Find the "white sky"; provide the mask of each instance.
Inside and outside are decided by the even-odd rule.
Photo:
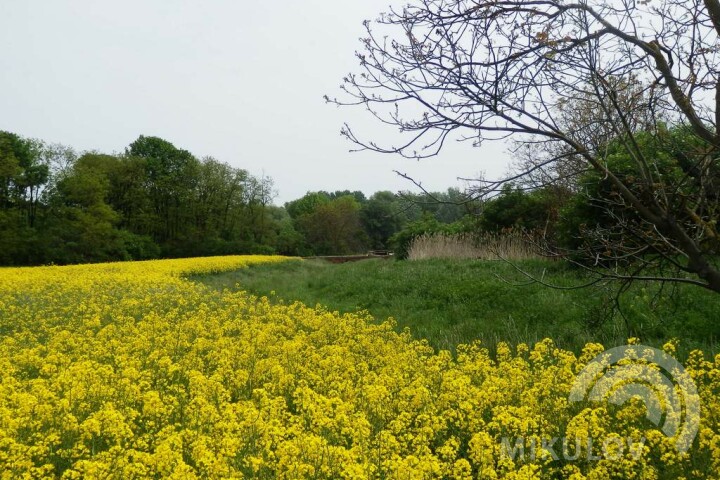
[[[306,191],[347,189],[365,191],[412,189],[410,184],[393,173],[393,169],[409,173],[433,191],[460,185],[456,176],[473,177],[483,170],[491,177],[504,174],[508,158],[501,143],[472,148],[469,144],[451,144],[440,157],[420,162],[374,153],[348,153],[353,146],[338,134],[345,120],[359,133],[390,144],[396,136],[391,127],[380,126],[360,108],[339,108],[324,103],[323,95],[340,96],[339,86],[346,73],[359,71],[354,53],[364,32],[362,20],[376,18],[378,13],[405,0],[277,0],[272,2],[239,0],[3,0],[0,6],[0,129],[85,150],[120,152],[141,134],[159,136],[200,157],[209,155],[260,176],[263,172],[273,178],[278,192],[277,205],[302,196]]]

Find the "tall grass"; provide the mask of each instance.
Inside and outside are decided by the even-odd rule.
[[[496,260],[500,258],[511,260],[524,260],[541,258],[539,250],[525,235],[519,232],[512,232],[501,234],[485,233],[480,235],[462,234],[451,235],[438,233],[421,235],[417,237],[412,241],[408,250],[408,260],[422,260],[435,258],[444,259],[465,259]]]
[[[531,343],[551,336],[561,348],[579,351],[587,342],[599,342],[609,347],[623,344],[628,337],[637,337],[647,345],[660,346],[673,336],[681,339],[681,347],[698,348],[717,353],[720,336],[720,304],[713,293],[691,286],[680,286],[672,296],[655,284],[635,284],[619,298],[622,314],[615,313],[608,307],[614,304],[615,285],[599,285],[585,289],[558,290],[527,282],[527,278],[506,262],[453,259],[431,259],[422,261],[368,260],[337,265],[322,261],[285,262],[275,265],[259,265],[236,271],[193,278],[213,288],[245,289],[256,295],[268,295],[275,302],[301,301],[308,305],[320,304],[343,313],[367,310],[380,321],[392,316],[396,320],[398,332],[407,327],[416,338],[426,339],[436,348],[452,350],[455,345],[479,340],[491,349],[499,341],[514,343]],[[516,261],[523,270],[540,275],[549,283],[564,287],[586,284],[588,279],[584,271],[560,262],[544,259]]]

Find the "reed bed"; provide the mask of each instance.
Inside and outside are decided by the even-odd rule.
[[[499,234],[488,233],[480,234],[456,234],[452,235],[439,233],[427,234],[416,237],[411,243],[408,253],[408,260],[419,260],[435,258],[454,259],[469,259],[492,260],[504,259],[513,260],[520,260],[542,258],[540,249],[526,234],[519,232],[511,232]]]

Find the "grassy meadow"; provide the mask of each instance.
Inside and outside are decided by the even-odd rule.
[[[660,289],[651,285],[637,284],[619,298],[619,309],[613,309],[616,284],[571,290],[552,289],[539,284],[528,284],[528,278],[507,263],[498,261],[447,260],[435,259],[416,261],[372,260],[336,265],[317,260],[279,264],[258,264],[245,269],[192,279],[217,289],[246,290],[256,295],[267,296],[275,303],[300,301],[308,305],[319,305],[344,313],[366,310],[379,321],[393,317],[400,331],[407,327],[415,338],[427,339],[434,348],[454,350],[455,345],[479,340],[492,347],[498,342],[531,343],[550,337],[561,347],[578,352],[587,342],[599,342],[609,346],[624,344],[629,337],[638,337],[644,344],[659,346],[671,338],[679,338],[682,352],[698,347],[716,353],[720,330],[720,302],[713,293],[689,286]],[[589,280],[582,272],[563,263],[541,260],[523,260],[516,265],[549,283],[562,287],[582,285]]]

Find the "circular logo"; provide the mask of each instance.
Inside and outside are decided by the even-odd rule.
[[[695,383],[679,362],[663,351],[650,347],[639,345],[630,345],[610,349],[598,355],[577,375],[569,396],[570,403],[583,401],[598,402],[606,401],[616,405],[621,405],[633,398],[639,398],[645,405],[647,411],[646,418],[658,426],[667,437],[675,439],[675,447],[681,454],[688,451],[698,431],[700,420],[700,402]]]

